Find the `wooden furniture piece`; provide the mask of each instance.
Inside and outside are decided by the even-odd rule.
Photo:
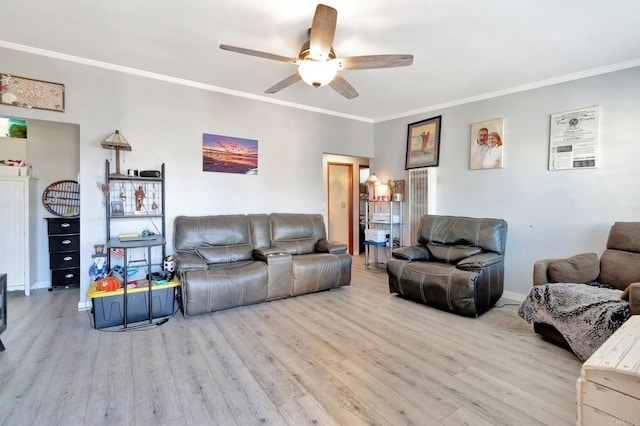
[[[49,264],[51,272],[51,286],[49,292],[56,288],[74,286],[80,285],[80,218],[46,218],[47,222],[49,249]]]
[[[619,328],[582,366],[581,376],[577,381],[577,391],[578,425],[611,424],[640,424],[640,315],[634,315]]]
[[[0,270],[7,274],[7,291],[22,290],[28,296],[30,292],[31,279],[35,276],[36,266],[35,213],[36,209],[35,196],[37,180],[27,177],[4,177],[0,178],[0,250],[2,254],[0,258]]]

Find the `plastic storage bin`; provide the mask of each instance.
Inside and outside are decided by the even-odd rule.
[[[87,293],[87,297],[92,299],[94,323],[97,329],[123,325],[124,290],[122,289],[110,292],[96,291],[95,284],[91,284]],[[173,281],[166,284],[152,286],[152,319],[173,315],[175,307],[175,289],[180,285],[179,281]],[[148,287],[127,289],[127,324],[148,320],[149,316],[149,302]]]

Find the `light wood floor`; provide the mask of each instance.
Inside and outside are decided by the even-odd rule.
[[[12,292],[9,297],[8,329],[0,337],[8,349],[0,354],[0,423],[10,425],[91,425],[114,424],[157,425],[244,425],[261,424],[320,425],[401,424],[484,425],[575,424],[575,382],[582,364],[570,353],[540,339],[516,313],[517,305],[495,308],[477,319],[461,317],[389,295],[384,270],[364,269],[362,258],[354,258],[352,286],[345,288],[184,319],[180,312],[164,325],[143,331],[111,332],[92,330],[87,312],[77,312],[78,290],[34,291],[30,297]]]

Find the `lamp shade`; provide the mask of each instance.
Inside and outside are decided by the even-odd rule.
[[[379,180],[375,174],[376,173],[372,173],[367,179],[366,182],[371,184],[375,184],[379,182]]]
[[[119,133],[119,130],[115,130],[115,132],[105,139],[101,144],[102,147],[106,149],[115,149],[117,148],[121,150],[127,151],[131,151],[131,146],[123,135]]]

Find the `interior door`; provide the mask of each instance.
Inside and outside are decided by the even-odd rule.
[[[336,163],[328,162],[328,239],[346,243],[348,244],[348,252],[353,255],[353,165],[348,163]]]

